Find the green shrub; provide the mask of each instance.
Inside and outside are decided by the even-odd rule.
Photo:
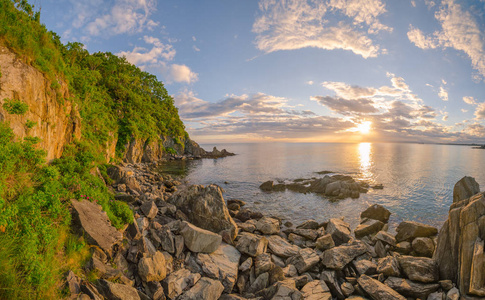
[[[177,151],[173,148],[172,147],[169,147],[165,148],[166,152],[172,155],[177,155]]]
[[[29,120],[27,120],[25,126],[28,128],[26,129],[31,129],[37,125],[37,122]]]
[[[3,108],[10,114],[23,115],[27,112],[29,108],[27,104],[19,100],[14,100],[6,98],[4,100]]]

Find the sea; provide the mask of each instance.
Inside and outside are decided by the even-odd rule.
[[[422,222],[440,228],[446,219],[453,199],[453,185],[464,176],[473,176],[481,186],[485,186],[485,150],[473,148],[469,146],[401,143],[234,143],[232,144],[204,144],[200,146],[209,151],[216,145],[219,150],[224,149],[237,154],[226,158],[179,161],[165,163],[162,167],[162,172],[181,177],[190,184],[216,184],[223,188],[225,199],[240,199],[247,203],[247,207],[269,216],[275,216],[298,225],[309,218],[321,222],[337,217],[342,217],[354,227],[359,224],[360,213],[370,205],[377,203],[382,205],[391,211],[390,227],[392,231],[400,222],[406,220]],[[286,182],[301,178],[317,178],[325,176],[317,173],[323,171],[330,171],[337,174],[344,174],[374,184],[383,184],[383,189],[370,190],[356,199],[351,198],[335,201],[318,194],[309,193],[305,194],[290,191],[280,192],[264,192],[258,188],[264,182],[269,180]]]

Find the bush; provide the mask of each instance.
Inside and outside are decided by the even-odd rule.
[[[27,104],[19,100],[14,100],[6,98],[4,101],[3,108],[10,114],[23,115],[27,112],[29,108]]]
[[[28,128],[26,129],[31,129],[37,125],[37,122],[29,120],[27,120],[25,126]]]

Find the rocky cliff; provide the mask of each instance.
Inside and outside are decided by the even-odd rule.
[[[24,63],[20,58],[5,46],[0,45],[0,68],[1,72],[0,83],[0,121],[8,121],[18,139],[22,139],[28,136],[41,138],[40,145],[46,151],[48,160],[60,157],[62,153],[64,146],[76,138],[80,138],[81,134],[80,117],[74,105],[69,99],[69,93],[67,85],[59,80],[60,88],[56,89],[51,88],[51,82],[37,69]],[[6,99],[21,100],[30,107],[24,115],[9,114],[2,106]],[[26,124],[28,120],[36,123],[30,130]]]

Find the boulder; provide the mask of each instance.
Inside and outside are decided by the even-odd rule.
[[[275,291],[274,294],[271,290],[271,298],[272,300],[285,299],[298,300],[302,300],[304,299],[302,293],[296,288],[294,280],[287,279],[276,283],[276,284],[270,289]]]
[[[485,237],[485,196],[481,193],[458,202],[453,203],[450,209],[448,218],[441,229],[439,235],[434,258],[439,261],[440,275],[440,279],[447,279],[457,283],[459,290],[464,294],[469,294],[475,296],[483,296],[485,293],[485,282],[477,272],[480,268],[482,254],[480,249],[482,241]]]
[[[187,222],[183,222],[181,227],[180,234],[183,236],[185,245],[190,251],[195,252],[211,253],[218,249],[222,241],[221,236],[210,231],[202,229],[191,224]]]
[[[231,242],[233,241],[237,233],[237,226],[236,224],[230,215],[222,195],[222,189],[216,185],[210,185],[206,187],[199,185],[193,185],[186,189],[182,189],[175,193],[172,198],[169,199],[169,203],[173,204],[186,215],[191,223],[201,228],[220,234]]]
[[[421,237],[417,237],[419,238],[415,238],[412,242],[412,249],[420,256],[428,257],[432,257],[435,247],[433,241],[429,238]]]
[[[370,235],[376,234],[378,232],[384,227],[384,223],[378,220],[371,219],[367,219],[362,222],[362,223],[358,225],[354,231],[355,237],[359,239],[365,236]]]
[[[317,230],[309,229],[302,229],[296,228],[298,229],[290,229],[284,232],[290,232],[292,233],[300,236],[303,237],[308,240],[313,241],[318,237],[318,233]]]
[[[130,286],[123,284],[118,283],[114,283],[101,279],[96,284],[98,290],[102,295],[108,299],[117,300],[141,300],[136,289]]]
[[[326,234],[316,240],[316,248],[323,251],[330,249],[336,246],[331,235],[330,234]]]
[[[182,300],[217,300],[222,294],[224,290],[224,286],[218,281],[206,277],[202,277],[193,287],[177,299]]]
[[[248,257],[244,262],[240,264],[238,268],[240,272],[244,273],[245,272],[251,269],[251,268],[253,264],[253,259],[250,257]]]
[[[338,281],[337,276],[335,271],[328,270],[324,270],[320,275],[320,279],[323,280],[330,290],[332,295],[338,299],[340,300],[344,300],[346,298],[343,293],[340,287],[340,285]]]
[[[280,225],[278,220],[273,218],[266,217],[262,217],[264,218],[259,219],[255,226],[257,230],[266,235],[270,235],[278,233],[280,229]]]
[[[157,251],[153,256],[146,256],[141,258],[138,264],[138,273],[144,282],[159,281],[163,280],[166,276],[167,272],[165,260],[165,256],[161,252]]]
[[[248,290],[249,293],[255,293],[264,289],[268,286],[269,282],[269,273],[265,272],[267,273],[260,274],[249,287]]]
[[[267,253],[264,253],[259,255],[255,258],[255,276],[258,276],[263,273],[268,272],[275,267],[274,263],[272,262],[271,255]]]
[[[377,272],[382,274],[386,276],[393,276],[397,277],[400,276],[399,262],[398,261],[396,257],[390,256],[378,259]]]
[[[73,218],[73,222],[75,226],[85,238],[88,244],[99,246],[104,252],[110,256],[113,254],[113,246],[121,242],[124,236],[112,226],[106,213],[102,211],[101,206],[87,200],[78,201],[72,198],[71,203],[73,208],[72,212]]]
[[[411,243],[410,243],[406,241],[402,241],[404,242],[397,243],[395,248],[394,250],[398,253],[405,255],[409,254],[411,252],[412,248]]]
[[[305,285],[301,290],[302,293],[305,300],[331,300],[332,298],[332,294],[331,296],[330,290],[327,285],[323,280],[313,280]]]
[[[453,203],[461,201],[471,197],[476,194],[480,192],[479,184],[477,183],[473,177],[465,176],[456,183],[453,190]]]
[[[331,235],[333,240],[337,246],[346,243],[350,240],[351,240],[351,232],[350,225],[342,220],[337,218],[333,218],[329,220],[326,230],[327,233]]]
[[[455,287],[453,287],[453,288],[449,290],[446,296],[446,300],[459,300],[460,298],[460,291]]]
[[[280,257],[286,258],[297,255],[300,250],[300,247],[291,244],[287,241],[281,237],[277,235],[272,235],[265,238],[268,240],[268,246],[272,253],[273,253]]]
[[[444,294],[446,293],[440,292],[433,292],[435,293],[431,293],[426,300],[445,300],[446,295]]]
[[[143,213],[148,219],[152,219],[156,216],[158,212],[158,208],[155,203],[154,201],[150,201],[143,203],[140,208],[140,209]]]
[[[361,288],[375,300],[406,300],[406,298],[395,291],[388,286],[366,275],[363,275],[358,278],[358,283]]]
[[[374,237],[375,240],[379,240],[384,243],[394,247],[395,245],[396,247],[396,240],[394,236],[386,231],[379,231]]]
[[[370,206],[364,211],[360,214],[361,219],[367,218],[375,220],[378,220],[384,223],[387,223],[391,214],[391,212],[379,204],[375,204]]]
[[[186,269],[180,269],[180,270],[173,272],[169,275],[162,281],[162,285],[164,289],[166,295],[168,299],[175,299],[180,295],[186,290],[194,286],[201,277],[201,275],[197,273],[192,273]]]
[[[297,229],[311,229],[315,230],[319,228],[319,223],[312,219],[310,219],[297,226]]]
[[[406,279],[394,277],[390,277],[384,281],[384,284],[388,285],[388,286],[402,295],[415,298],[426,299],[428,296],[430,294],[437,291],[439,287],[439,283],[431,284],[427,284],[415,282]]]
[[[418,237],[428,237],[436,235],[438,231],[435,227],[428,225],[412,221],[405,221],[400,223],[396,229],[397,233],[395,237],[398,242],[405,241],[410,241]]]
[[[272,181],[267,181],[263,183],[262,183],[259,188],[264,191],[268,192],[273,190],[274,182]]]
[[[343,293],[346,297],[348,297],[355,292],[355,289],[351,283],[347,282],[343,282],[341,285],[341,289]]]
[[[343,245],[326,250],[322,255],[322,261],[324,265],[328,268],[337,270],[341,270],[356,257],[365,253],[367,248],[361,242],[357,244],[349,245]]]
[[[199,253],[196,260],[202,269],[203,275],[219,281],[223,284],[225,293],[230,293],[232,290],[237,280],[239,262],[241,255],[236,248],[228,244],[222,243],[217,250],[209,254]]]
[[[371,261],[370,260],[362,259],[360,260],[356,260],[352,262],[355,268],[359,275],[365,274],[366,275],[372,275],[376,273],[377,265]]]
[[[288,259],[287,264],[291,264],[295,266],[299,273],[302,274],[316,265],[317,265],[320,260],[320,258],[316,252],[313,249],[309,248],[304,248],[306,249],[301,249],[298,254]]]
[[[236,243],[236,247],[240,252],[248,255],[254,257],[255,257],[267,251],[266,250],[268,245],[268,241],[265,237],[249,233],[241,233]]]
[[[397,259],[404,274],[411,280],[426,283],[438,282],[439,278],[438,266],[436,261],[430,258],[406,256],[402,256]]]
[[[484,241],[477,237],[477,239],[474,246],[474,250],[472,259],[470,279],[470,286],[469,293],[473,294],[478,296],[485,297],[485,260],[484,245]],[[483,228],[485,232],[485,227],[483,227]]]

